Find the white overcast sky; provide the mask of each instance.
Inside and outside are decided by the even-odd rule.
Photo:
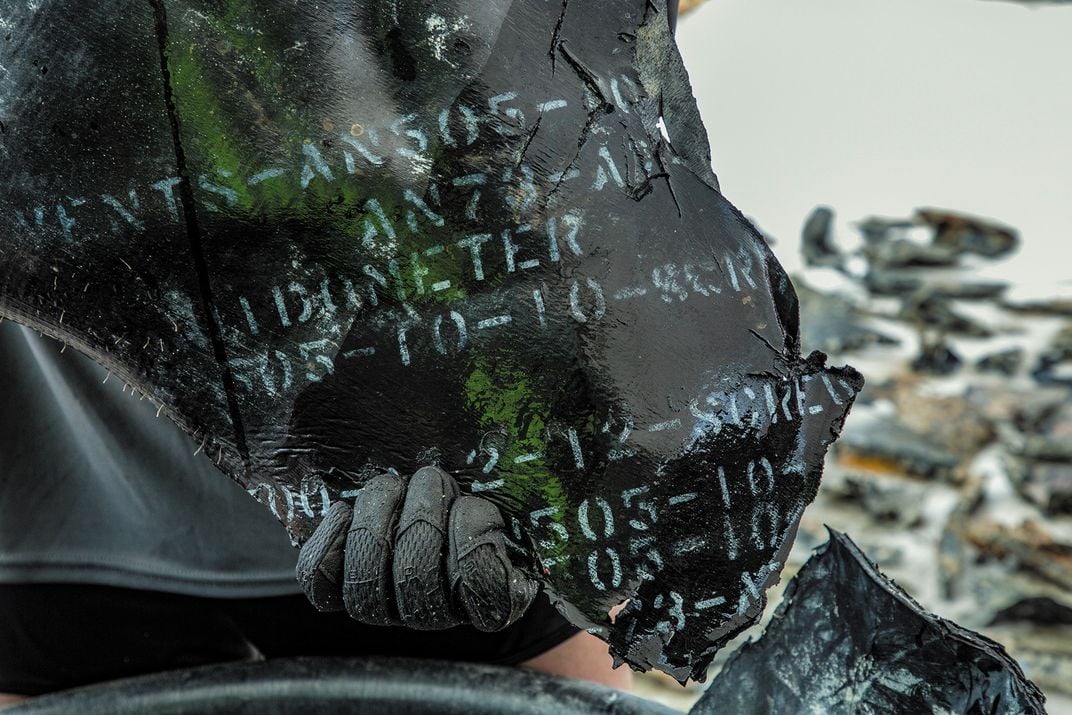
[[[998,219],[1022,231],[1025,247],[1011,265],[1014,278],[1072,279],[1072,6],[1026,6],[986,0],[713,0],[680,23],[678,39],[712,144],[714,164],[726,196],[780,242],[774,250],[788,267],[798,264],[798,232],[807,213],[819,203],[833,206],[846,234],[850,223],[870,215],[908,216],[918,205],[957,209]]]

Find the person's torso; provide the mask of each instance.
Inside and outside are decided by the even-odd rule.
[[[296,555],[283,529],[269,513],[214,467],[208,454],[195,454],[197,446],[165,417],[158,417],[150,401],[142,399],[92,360],[8,321],[0,329],[0,583],[60,582],[105,584],[206,596],[249,597],[298,593],[293,571]]]

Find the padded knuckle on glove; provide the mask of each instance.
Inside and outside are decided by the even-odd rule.
[[[411,478],[399,522],[395,545],[393,572],[396,597],[400,618],[405,625],[419,630],[439,630],[451,627],[461,622],[452,605],[444,565],[447,542],[446,534],[450,507],[459,494],[458,486],[450,475],[437,467],[424,467]]]
[[[538,591],[537,583],[513,565],[509,558],[503,530],[505,525],[501,514],[495,505],[482,498],[466,496],[456,500],[450,516],[450,549],[448,564],[456,599],[475,628],[489,632],[501,630],[519,619],[531,604]]]
[[[340,611],[344,606],[341,592],[344,546],[352,512],[350,506],[344,502],[335,502],[311,536],[301,548],[296,566],[296,578],[310,602],[320,611]]]
[[[344,575],[342,587],[342,599],[350,616],[361,622],[372,625],[398,625],[400,621],[397,616],[392,585],[389,577],[393,546],[393,536],[399,510],[405,491],[405,484],[399,476],[387,474],[373,478],[358,493],[345,547]]]
[[[310,601],[320,610],[346,610],[353,619],[372,625],[402,625],[421,630],[442,630],[467,621],[481,631],[499,631],[516,621],[528,608],[538,592],[538,583],[512,564],[507,551],[503,518],[497,507],[486,499],[462,495],[454,478],[437,467],[426,467],[414,474],[407,485],[401,477],[389,473],[372,478],[358,493],[353,508],[343,502],[334,503],[298,556],[297,578]]]

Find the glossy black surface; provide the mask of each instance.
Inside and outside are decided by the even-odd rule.
[[[718,191],[707,142],[661,1],[624,0],[265,3],[242,0],[59,0],[43,5],[5,2],[0,89],[0,311],[89,353],[160,404],[227,473],[273,511],[300,543],[335,499],[348,499],[373,474],[437,463],[505,511],[522,560],[534,564],[572,619],[609,639],[615,654],[636,668],[658,667],[681,679],[702,676],[713,652],[760,613],[765,587],[777,577],[801,513],[817,490],[823,456],[863,381],[853,369],[826,369],[823,356],[801,357],[794,290],[760,235]],[[607,610],[629,601],[612,624]]]
[[[999,644],[924,610],[893,582],[886,578],[846,535],[832,531],[830,540],[809,560],[789,585],[783,602],[763,637],[736,652],[691,712],[695,715],[718,713],[909,713],[938,712],[1006,714],[1044,714],[1044,696]]]
[[[669,715],[675,711],[637,697],[590,683],[546,675],[527,669],[452,662],[389,658],[362,659],[304,658],[228,664],[168,672],[75,689],[29,700],[10,711],[11,715],[64,715],[75,712],[85,715],[162,714],[193,715],[249,713],[256,715],[281,715],[375,713],[379,715],[504,715]]]

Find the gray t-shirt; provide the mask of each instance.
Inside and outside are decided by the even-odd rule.
[[[196,445],[165,417],[157,417],[155,408],[113,377],[105,382],[107,371],[91,360],[22,326],[0,323],[0,583],[91,583],[215,597],[255,597],[299,593],[293,572],[297,554],[281,526],[269,512],[213,466],[206,454],[195,455]]]

